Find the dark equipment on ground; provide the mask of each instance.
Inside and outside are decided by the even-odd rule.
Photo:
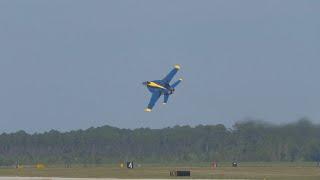
[[[238,165],[238,163],[236,162],[232,162],[232,167],[237,167]]]
[[[181,171],[179,170],[173,170],[175,171],[170,171],[170,176],[191,176],[191,172],[186,170]]]

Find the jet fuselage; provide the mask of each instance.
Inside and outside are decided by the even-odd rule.
[[[156,92],[160,92],[162,94],[168,95],[173,94],[173,92],[176,90],[168,84],[170,83],[166,83],[160,80],[155,80],[153,81],[149,81],[143,82],[143,85],[147,86],[148,90],[152,93]]]

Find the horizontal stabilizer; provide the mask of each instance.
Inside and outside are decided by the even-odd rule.
[[[164,100],[163,104],[167,104],[169,97],[169,95],[167,94],[164,95]]]

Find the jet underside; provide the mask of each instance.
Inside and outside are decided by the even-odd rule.
[[[147,81],[143,83],[148,89],[152,94],[148,106],[145,110],[145,111],[150,112],[162,94],[163,96],[164,94],[164,100],[163,104],[165,104],[168,102],[169,96],[173,94],[175,90],[175,87],[183,80],[181,79],[170,85],[170,82],[173,78],[180,68],[180,66],[179,65],[175,65],[173,70],[171,70],[167,76],[163,79],[161,80]]]

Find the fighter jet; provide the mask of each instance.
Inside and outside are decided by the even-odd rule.
[[[175,87],[182,81],[181,77],[179,80],[172,84],[171,85],[169,84],[170,82],[178,71],[179,71],[180,67],[179,65],[175,65],[173,70],[170,71],[168,75],[161,80],[147,81],[142,83],[145,85],[152,94],[148,105],[146,109],[144,110],[147,112],[151,112],[153,107],[160,97],[162,95],[164,95],[164,99],[163,104],[165,104],[168,102],[169,96],[173,94],[175,90]]]

